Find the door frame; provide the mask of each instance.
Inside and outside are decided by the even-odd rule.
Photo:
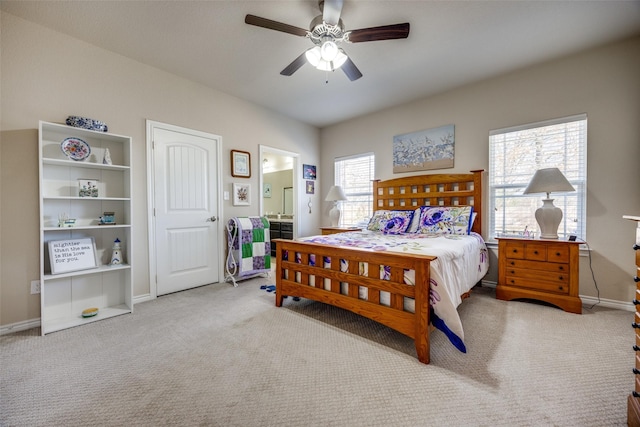
[[[259,206],[259,215],[264,215],[264,210],[263,199],[261,190],[264,186],[263,168],[262,167],[265,153],[270,153],[293,158],[292,173],[293,171],[293,179],[292,183],[293,187],[293,234],[294,238],[297,237],[298,233],[300,217],[298,204],[300,199],[299,194],[300,180],[302,168],[299,161],[300,157],[299,153],[292,152],[272,147],[265,145],[259,144],[259,151],[260,155],[259,164],[259,181],[258,188],[260,189]]]
[[[153,299],[157,298],[157,260],[155,232],[155,198],[154,149],[152,136],[154,129],[159,128],[171,131],[183,133],[208,139],[214,139],[218,141],[216,151],[217,155],[216,174],[217,187],[219,195],[223,194],[222,169],[222,137],[218,135],[150,120],[146,120],[146,143],[147,165],[147,209],[148,231],[149,279],[150,287],[150,291],[148,299]],[[225,234],[222,196],[217,198],[217,206],[218,218],[217,222],[218,234],[223,242]],[[218,282],[224,282],[224,266],[225,250],[221,250],[218,258]]]

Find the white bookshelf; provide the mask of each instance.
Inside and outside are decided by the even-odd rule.
[[[41,328],[44,334],[132,312],[132,259],[133,253],[131,243],[132,230],[131,193],[131,137],[94,131],[41,121],[39,125],[40,231]],[[53,274],[51,269],[48,245],[50,241],[88,238],[94,238],[98,263],[97,268]],[[90,157],[77,161],[68,158],[61,149],[61,143],[68,137],[79,138],[91,147]],[[98,197],[80,197],[78,180],[92,180],[97,182]],[[110,265],[113,243],[116,238],[120,239],[124,262],[118,265]],[[116,225],[100,225],[100,218],[104,212],[114,212]],[[71,228],[59,227],[59,217],[63,214],[77,220]],[[98,316],[82,318],[82,311],[96,306],[99,310]],[[105,149],[109,150],[112,164],[103,164]]]

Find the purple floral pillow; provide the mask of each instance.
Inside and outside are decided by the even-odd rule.
[[[455,206],[451,207],[437,206],[423,206],[421,209],[419,223],[416,233],[427,234],[448,234],[465,235],[469,234],[473,210],[473,206]]]
[[[398,234],[406,232],[410,224],[414,214],[413,210],[406,211],[396,210],[398,211],[383,210],[375,212],[368,225],[367,229],[373,231],[381,231],[388,234]]]

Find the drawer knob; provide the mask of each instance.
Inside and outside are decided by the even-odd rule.
[[[514,263],[516,262],[512,261],[510,263],[512,266],[516,264]]]
[[[558,252],[556,252],[556,256],[560,257],[558,256],[562,255]]]
[[[513,253],[517,253],[519,251],[517,249],[513,249],[512,251]]]
[[[636,328],[640,328],[640,324],[639,324],[635,322],[633,322],[632,325],[632,327],[638,329]]]
[[[633,247],[634,250],[636,250],[640,249],[640,245],[636,244],[634,244]]]
[[[640,347],[638,345],[634,345],[633,348],[634,351],[640,351]]]
[[[561,291],[564,289],[562,288],[564,287],[560,286],[557,288]]]
[[[638,282],[640,282],[640,277],[636,276],[635,276],[633,280],[637,283]]]
[[[640,300],[635,299],[632,301],[634,305],[638,305],[640,304]]]
[[[636,368],[633,368],[633,373],[637,375],[640,374],[640,370]]]
[[[559,280],[564,280],[564,277],[563,276],[559,276]]]
[[[639,393],[635,391],[632,392],[633,397],[639,398],[640,397],[640,393]]]
[[[534,254],[537,255],[538,255],[539,252],[536,250],[534,250]]]
[[[562,271],[564,271],[564,266],[559,266],[559,270]]]
[[[515,274],[515,271],[513,270],[509,271],[512,273],[510,274]]]

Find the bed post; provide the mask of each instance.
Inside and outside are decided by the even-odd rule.
[[[286,271],[282,267],[283,260],[282,247],[281,243],[276,243],[276,255],[275,260],[276,264],[276,268],[275,272],[276,278],[275,303],[276,307],[281,307],[283,302],[282,287],[282,282],[283,276]],[[278,239],[275,239],[275,242],[278,242]]]
[[[482,235],[482,231],[483,219],[482,214],[483,210],[482,208],[483,196],[482,198],[483,190],[483,176],[484,170],[472,170],[474,181],[474,205],[473,210],[476,214],[476,218],[472,226],[472,231]]]
[[[418,359],[421,363],[430,364],[430,339],[429,334],[430,312],[429,301],[430,279],[430,262],[419,261],[415,263],[415,276],[416,280],[415,287],[415,304],[414,308],[415,320],[415,346]]]

